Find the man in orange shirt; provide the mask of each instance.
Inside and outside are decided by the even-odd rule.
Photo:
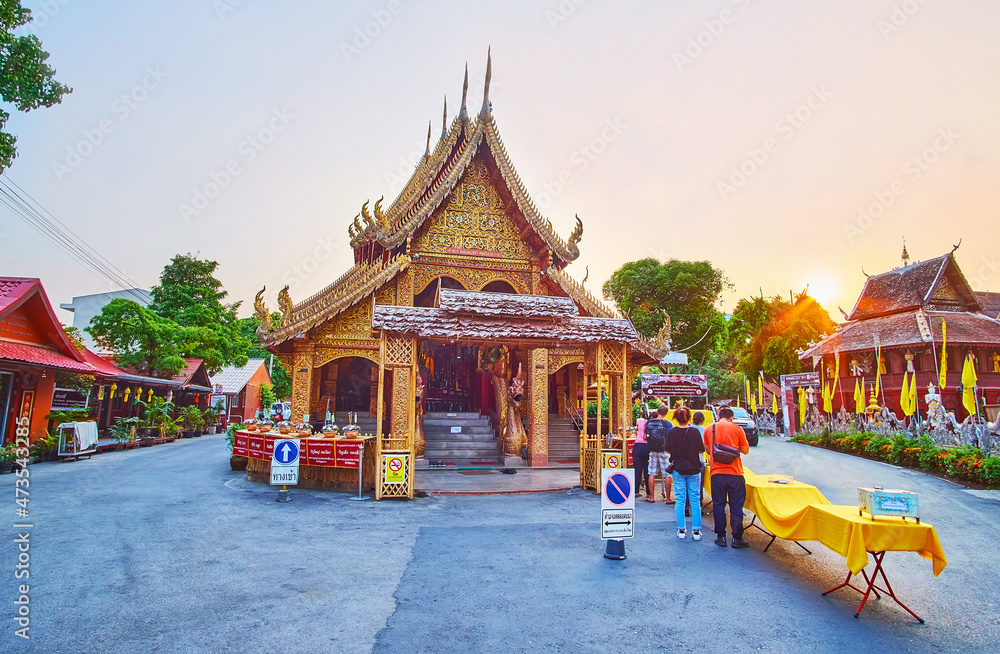
[[[743,539],[743,510],[746,494],[742,463],[740,455],[730,463],[720,463],[714,456],[713,438],[715,443],[728,446],[738,450],[742,454],[749,454],[749,446],[745,433],[742,428],[733,423],[734,414],[731,408],[723,407],[719,412],[720,421],[705,430],[704,437],[705,450],[711,458],[711,490],[715,531],[717,536],[715,544],[721,547],[726,547],[726,521],[725,508],[728,500],[730,512],[730,524],[733,548],[745,548],[749,546]]]

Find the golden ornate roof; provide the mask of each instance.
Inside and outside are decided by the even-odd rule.
[[[357,303],[391,280],[399,272],[406,269],[412,259],[408,255],[401,254],[391,259],[381,259],[371,263],[362,263],[354,266],[340,278],[319,292],[302,302],[293,306],[289,315],[283,317],[282,326],[275,331],[262,335],[265,346],[275,346],[329,320]]]
[[[376,241],[388,250],[399,247],[429,218],[454,189],[481,146],[485,143],[520,213],[549,249],[563,262],[571,262],[580,256],[578,245],[583,235],[583,223],[577,219],[577,224],[569,239],[565,240],[555,233],[551,221],[542,216],[530,198],[507,154],[491,112],[484,104],[484,108],[475,119],[470,119],[464,111],[454,119],[446,135],[440,138],[433,151],[424,156],[399,195],[382,215],[377,202],[374,219],[368,215],[366,202],[361,214],[367,224],[363,225],[356,219],[350,229],[352,247],[357,248]]]
[[[618,314],[594,296],[583,286],[563,271],[553,266],[546,269],[545,274],[551,279],[571,298],[575,301],[586,311],[594,317],[609,318],[617,318]]]

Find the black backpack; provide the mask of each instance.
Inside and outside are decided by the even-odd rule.
[[[663,452],[666,446],[667,424],[665,420],[657,418],[647,421],[645,428],[645,437],[650,450],[654,452]]]

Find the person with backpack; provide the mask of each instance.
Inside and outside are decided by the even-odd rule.
[[[746,491],[741,454],[749,454],[749,446],[745,433],[741,427],[733,423],[734,413],[729,406],[719,409],[719,421],[705,430],[704,439],[705,450],[709,453],[711,464],[711,491],[713,506],[714,527],[717,537],[714,544],[726,548],[726,505],[728,500],[730,512],[730,524],[733,548],[745,548],[750,546],[743,538],[743,508],[746,496]]]
[[[666,449],[666,441],[667,433],[673,426],[665,417],[670,410],[664,405],[660,405],[656,411],[656,416],[647,422],[645,428],[645,436],[649,449],[649,462],[648,467],[649,485],[652,492],[647,497],[647,501],[655,502],[656,475],[662,476],[664,483],[664,497],[667,504],[675,503],[671,500],[672,481],[667,469],[669,464]]]
[[[645,428],[648,421],[647,406],[642,406],[640,416],[636,422],[636,437],[633,449],[633,465],[635,472],[636,497],[638,497],[641,489],[645,488],[647,501],[655,502],[654,489],[650,484],[648,474],[649,448],[645,438]]]
[[[692,518],[691,523],[693,540],[701,541],[701,520],[700,493],[702,465],[700,454],[705,451],[701,433],[696,427],[690,426],[691,412],[687,407],[680,407],[675,411],[674,418],[677,425],[668,431],[666,447],[669,453],[676,499],[676,517],[678,528],[678,539],[686,539],[685,505],[689,506]]]

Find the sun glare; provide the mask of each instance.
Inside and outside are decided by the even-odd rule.
[[[836,297],[838,289],[836,283],[828,275],[822,274],[814,274],[808,280],[808,294],[821,304],[826,305]]]

